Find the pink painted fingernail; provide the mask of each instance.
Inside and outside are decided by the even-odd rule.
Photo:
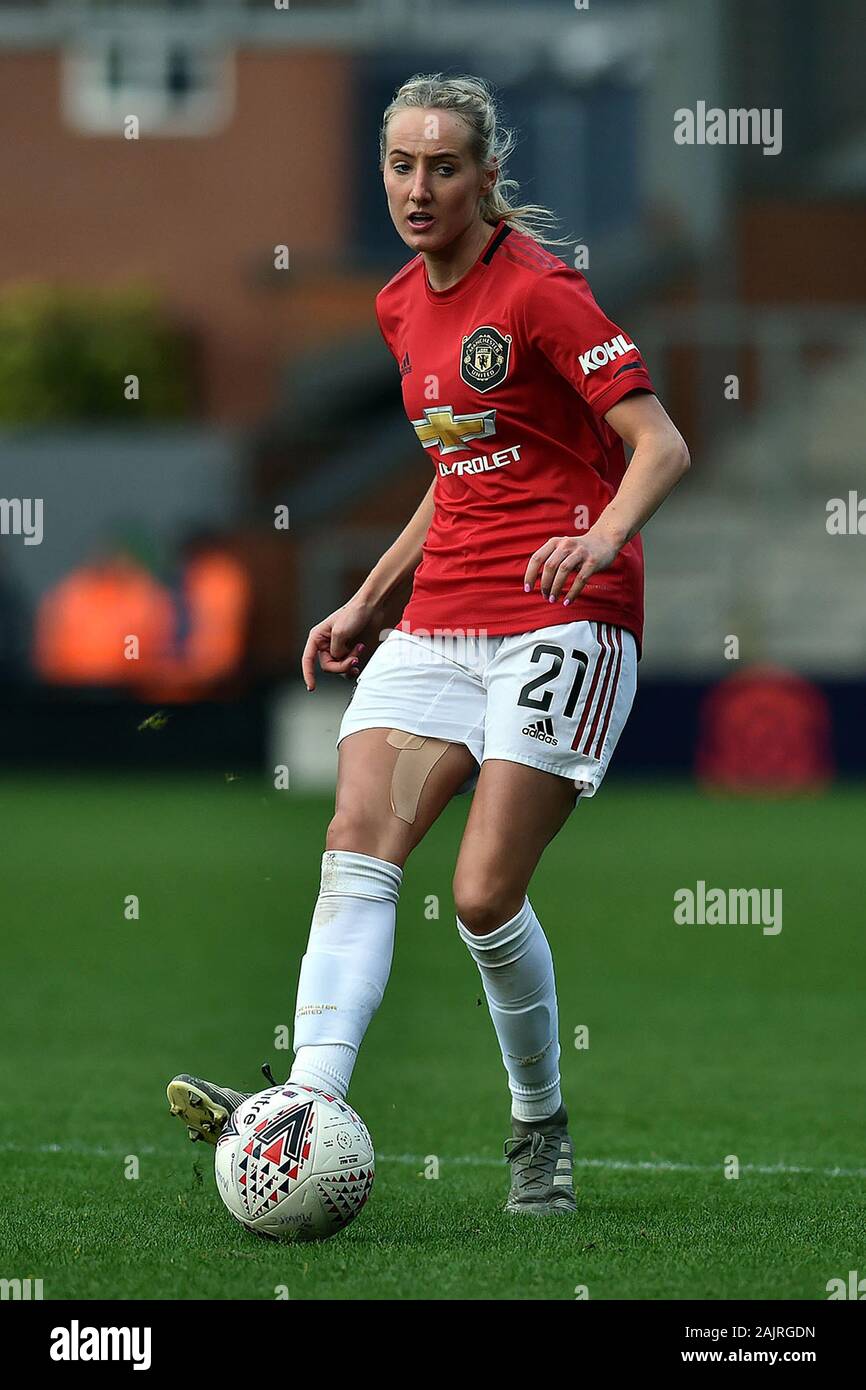
[[[563,602],[563,606],[568,606],[570,602],[570,599],[566,598]]]
[[[524,583],[524,591],[528,593],[529,592],[530,592],[531,587],[528,583]]]
[[[549,602],[553,603],[556,601],[555,597],[552,593],[549,598]]]

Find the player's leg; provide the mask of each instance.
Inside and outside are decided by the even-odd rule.
[[[477,770],[477,761],[465,745],[401,734],[386,728],[370,728],[350,734],[340,742],[336,808],[327,832],[320,887],[299,980],[295,1024],[295,1058],[290,1077],[296,1082],[345,1095],[362,1037],[383,995],[392,961],[398,896],[405,860],[454,795]],[[200,1078],[181,1073],[166,1088],[171,1113],[185,1122],[190,1139],[216,1142],[231,1112],[249,1096]]]
[[[373,727],[351,733],[340,741],[334,813],[326,833],[326,851],[347,851],[376,857],[403,868],[408,857],[457,791],[479,769],[475,758],[465,744],[411,735],[401,730]]]
[[[545,848],[567,819],[579,796],[572,780],[514,762],[485,759],[464,834],[453,881],[458,929],[478,967],[511,1091],[512,1137],[504,1150],[512,1165],[512,1184],[505,1210],[544,1214],[568,1213],[575,1210],[572,1173],[573,1153],[560,1089],[558,1019],[554,964],[547,938],[527,896],[528,884]]]
[[[467,655],[459,641],[394,632],[382,643],[359,678],[340,725],[338,780],[334,815],[328,828],[319,893],[298,983],[292,1080],[345,1095],[364,1033],[383,996],[391,966],[398,898],[406,859],[453,796],[472,781],[483,753],[483,727],[486,698],[481,679],[463,663]]]
[[[363,1034],[384,992],[392,959],[396,909],[405,860],[455,792],[468,789],[477,773],[483,749],[485,695],[481,680],[451,658],[449,643],[392,632],[376,651],[355,685],[340,725],[338,781],[335,812],[327,832],[320,885],[298,983],[292,1080],[345,1095]],[[216,1142],[226,1117],[225,1090],[199,1078],[180,1076],[168,1087],[172,1112],[186,1121],[191,1136]]]
[[[478,767],[467,746],[419,736],[400,736],[389,742],[395,731],[373,727],[353,733],[341,740],[335,813],[327,832],[320,887],[298,983],[294,1038],[295,1054],[290,1080],[345,1096],[363,1036],[384,995],[393,957],[397,907],[405,860],[455,794]]]
[[[478,965],[507,1073],[512,1098],[513,1140],[507,1151],[514,1174],[508,1209],[539,1212],[575,1209],[571,1177],[572,1152],[559,1085],[559,1046],[555,977],[550,947],[527,895],[530,880],[546,846],[564,825],[580,794],[595,795],[632,704],[635,687],[636,650],[631,634],[595,624],[574,622],[504,641],[488,669],[488,707],[484,760],[455,870],[454,890],[460,934]]]

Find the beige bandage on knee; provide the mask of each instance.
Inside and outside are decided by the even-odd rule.
[[[421,793],[430,772],[449,747],[449,741],[417,735],[394,729],[390,731],[386,742],[400,750],[395,760],[390,790],[390,802],[392,810],[397,817],[409,823],[414,822]]]

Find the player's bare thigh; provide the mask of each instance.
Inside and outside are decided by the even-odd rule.
[[[396,815],[391,805],[392,781],[397,758],[406,754],[388,742],[389,728],[370,728],[349,734],[340,741],[335,811],[327,832],[326,849],[342,849],[373,856],[401,866],[453,796],[478,766],[465,744],[451,743],[425,775],[413,819],[409,821]]]
[[[530,881],[543,852],[567,819],[578,800],[574,781],[527,765],[498,759],[486,759],[482,765],[458,855],[453,884],[456,912],[472,933],[485,934],[512,918],[520,909]]]

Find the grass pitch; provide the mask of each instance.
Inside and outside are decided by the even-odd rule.
[[[3,783],[3,1102],[0,1124],[0,1276],[43,1279],[45,1298],[273,1299],[283,1289],[291,1299],[572,1299],[584,1287],[591,1299],[825,1299],[827,1280],[866,1270],[862,1112],[866,1077],[862,863],[863,790],[851,787],[814,800],[762,802],[704,798],[686,787],[617,783],[615,773],[597,799],[580,807],[547,853],[529,891],[557,961],[564,1089],[577,1150],[578,1219],[535,1222],[501,1213],[508,1177],[500,1156],[509,1110],[503,1071],[475,969],[456,934],[450,879],[469,800],[457,799],[408,863],[399,910],[396,960],[388,992],[362,1050],[350,1099],[370,1126],[379,1157],[373,1196],[356,1224],[325,1245],[274,1246],[236,1227],[216,1196],[210,1147],[190,1145],[165,1106],[164,1084],[177,1071],[196,1072],[235,1087],[261,1089],[260,1061],[284,1076],[288,1054],[275,1048],[276,1029],[291,1028],[296,973],[317,891],[321,851],[333,800],[278,793],[256,780],[9,780]],[[783,889],[783,929],[771,937],[759,925],[675,926],[674,892],[701,879],[710,886]],[[140,900],[138,920],[124,916],[129,894]],[[740,1161],[739,1178],[723,1175],[729,1155]],[[588,1049],[573,1045],[581,1027],[588,1029]]]

